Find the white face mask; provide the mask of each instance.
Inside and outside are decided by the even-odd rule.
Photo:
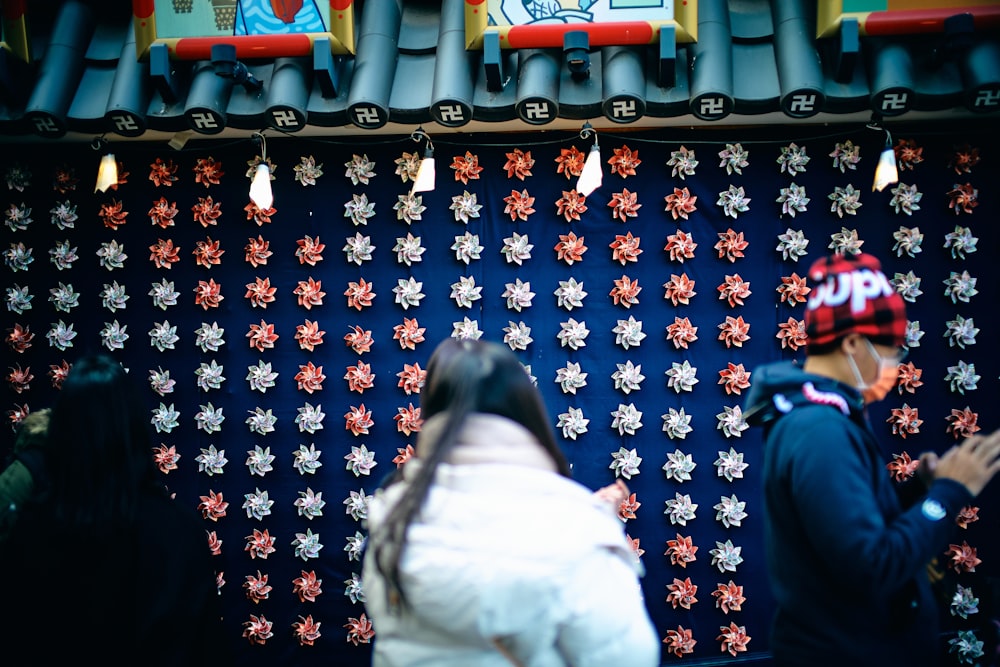
[[[888,357],[881,356],[869,339],[865,338],[865,344],[870,355],[877,363],[878,373],[875,380],[869,384],[864,381],[852,355],[847,357],[849,363],[856,382],[856,388],[861,392],[866,404],[881,400],[889,393],[895,385],[898,377],[898,367],[904,356],[905,352]]]

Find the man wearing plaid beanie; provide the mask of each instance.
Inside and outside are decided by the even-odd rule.
[[[971,437],[940,455],[930,451],[920,457],[916,476],[899,485],[889,475],[864,404],[882,398],[895,385],[897,368],[905,350],[907,324],[904,303],[874,256],[862,253],[855,255],[838,254],[816,260],[807,274],[811,289],[806,308],[806,360],[770,363],[756,369],[744,412],[749,424],[763,428],[764,452],[765,541],[770,582],[777,606],[770,643],[775,666],[843,667],[936,666],[940,657],[938,611],[926,572],[926,565],[950,543],[957,515],[1000,471],[1000,431]]]

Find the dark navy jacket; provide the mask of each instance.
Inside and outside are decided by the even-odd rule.
[[[768,569],[777,609],[770,642],[776,666],[843,667],[936,666],[939,654],[938,608],[925,570],[928,562],[945,552],[956,531],[955,516],[972,498],[965,486],[951,480],[938,480],[909,507],[904,507],[898,495],[900,484],[893,480],[865,414],[859,391],[831,379],[805,373],[793,362],[779,362],[756,369],[745,410],[749,424],[763,427],[765,443],[763,481],[766,515],[764,523]],[[901,483],[905,486],[921,484],[916,479]]]

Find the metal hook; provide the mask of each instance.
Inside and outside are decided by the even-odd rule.
[[[433,143],[430,137],[422,128],[423,127],[419,127],[411,133],[410,137],[413,141],[418,142],[422,139],[427,142],[427,149],[433,150]]]
[[[580,139],[587,139],[593,134],[596,142],[597,132],[588,121],[584,123],[579,133]]]
[[[261,148],[261,162],[267,162],[266,144],[266,140],[265,135],[261,132],[256,132],[251,135],[251,139],[260,144]]]

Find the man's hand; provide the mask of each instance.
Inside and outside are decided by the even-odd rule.
[[[953,447],[939,457],[932,454],[921,456],[921,464],[917,471],[923,480],[927,474],[934,479],[946,478],[954,480],[964,485],[974,496],[978,496],[986,486],[1000,470],[1000,429],[987,435],[974,435],[967,438],[960,444]]]

